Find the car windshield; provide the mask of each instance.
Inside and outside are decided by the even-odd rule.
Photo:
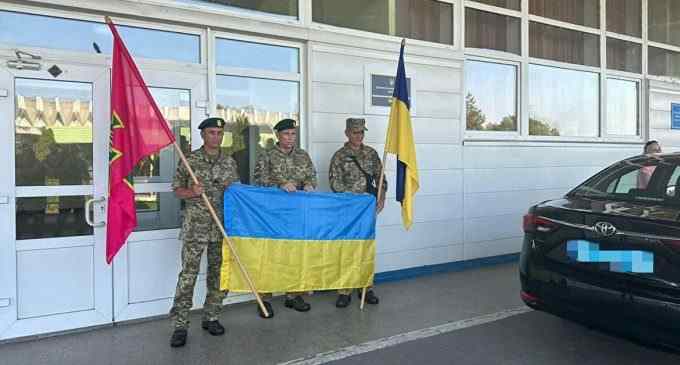
[[[680,155],[648,155],[622,161],[600,172],[570,192],[568,195],[586,197],[596,199],[621,200],[629,200],[654,203],[665,202],[680,204]]]

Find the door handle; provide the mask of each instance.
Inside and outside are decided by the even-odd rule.
[[[89,199],[85,202],[85,217],[86,223],[92,227],[102,227],[106,225],[106,223],[104,222],[94,223],[92,218],[90,216],[91,207],[93,203],[102,203],[106,201],[106,197],[104,197],[97,199],[93,198]]]

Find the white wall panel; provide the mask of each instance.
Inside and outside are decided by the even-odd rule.
[[[445,67],[440,66],[406,63],[407,74],[412,73],[418,77],[417,86],[419,91],[431,91],[455,93],[460,91],[460,89],[462,82],[462,64],[458,64],[461,68]]]
[[[331,112],[338,113],[363,114],[363,86],[354,85],[323,83],[314,82],[312,86],[312,111]]]
[[[469,145],[464,147],[464,158],[465,168],[496,168],[519,167],[554,167],[577,166],[592,166],[603,167],[621,159],[638,155],[640,150],[639,146],[630,147],[624,146],[602,146],[594,147],[590,145],[577,146],[572,145],[554,146],[513,146],[501,145],[497,146],[489,145],[479,146]]]
[[[414,222],[424,222],[441,221],[454,219],[459,219],[463,217],[462,202],[462,195],[458,194],[454,195],[418,195],[414,203]],[[401,211],[401,205],[393,198],[387,200],[384,210],[378,216],[377,225],[381,226],[398,225],[402,224]]]
[[[417,90],[415,97],[415,105],[417,117],[450,118],[458,118],[460,114],[460,109],[461,105],[458,101],[460,100],[460,93],[424,91]]]
[[[466,219],[519,213],[523,213],[532,205],[545,200],[560,198],[568,191],[565,189],[534,190],[518,191],[464,194],[464,209]]]
[[[439,264],[458,261],[463,259],[463,245],[459,244],[436,247],[432,247],[419,250],[414,250],[386,253],[381,253],[376,255],[376,272],[382,272],[391,271],[414,267]]]
[[[89,246],[79,247],[23,251],[17,252],[17,294],[18,314],[19,318],[27,318],[62,313],[74,312],[94,309],[94,266],[93,247]]]
[[[414,223],[409,231],[406,231],[401,224],[393,226],[387,226],[379,227],[376,234],[377,246],[377,252],[382,253],[416,249],[462,243],[463,233],[463,224],[462,220],[449,220],[445,221],[418,223]]]
[[[655,130],[661,129],[665,130],[670,129],[671,121],[671,115],[670,110],[666,111],[656,110],[650,110],[649,121],[650,125],[650,129]]]
[[[464,260],[468,260],[514,253],[520,252],[522,247],[523,237],[519,236],[519,237],[503,239],[499,240],[473,243],[466,243],[464,246]]]
[[[522,221],[523,213],[518,214],[513,214],[489,216],[467,219],[464,222],[464,239],[466,244],[504,239],[523,235],[522,228]]]
[[[600,170],[600,167],[593,166],[575,167],[569,166],[567,167],[550,167],[516,168],[474,169],[465,169],[465,193],[504,191],[526,190],[539,189],[570,189],[576,186]]]
[[[311,66],[312,71],[311,75],[312,81],[319,82],[338,83],[353,84],[362,86],[364,82],[364,64],[371,60],[354,56],[341,54],[318,51],[313,51]]]

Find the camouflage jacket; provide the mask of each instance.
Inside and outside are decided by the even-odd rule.
[[[343,147],[336,151],[331,160],[329,171],[329,178],[331,190],[335,192],[367,193],[367,182],[364,174],[353,160],[353,156],[364,171],[372,176],[375,181],[376,187],[379,181],[382,165],[377,152],[372,148],[362,144],[361,149],[355,152],[347,142]],[[387,181],[383,178],[383,192],[387,192]]]
[[[188,154],[186,159],[204,188],[205,192],[221,220],[223,213],[223,196],[225,184],[239,181],[238,171],[236,163],[232,157],[221,152],[218,156],[210,156],[205,153],[203,147]],[[194,198],[185,199],[184,215],[180,239],[203,241],[222,241],[222,235],[217,224],[215,224],[208,210],[203,203],[201,196]],[[192,179],[184,165],[180,161],[172,185],[173,190],[179,188],[187,188],[192,185]]]
[[[254,172],[254,184],[260,186],[273,187],[277,187],[290,182],[294,184],[298,190],[303,189],[305,185],[311,185],[316,188],[317,184],[316,170],[308,153],[301,149],[295,148],[288,154],[284,153],[278,146],[274,146],[258,156]]]

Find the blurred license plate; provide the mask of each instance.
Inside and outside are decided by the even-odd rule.
[[[586,263],[608,263],[609,271],[618,272],[649,273],[654,273],[654,256],[653,252],[638,250],[601,250],[598,243],[585,240],[568,240],[566,246],[567,256],[574,261]]]

